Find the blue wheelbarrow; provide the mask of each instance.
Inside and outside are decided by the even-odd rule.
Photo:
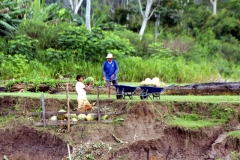
[[[173,85],[170,85],[166,87],[161,87],[145,86],[140,86],[141,90],[142,90],[140,94],[140,99],[145,100],[143,99],[148,99],[148,96],[151,100],[155,98],[159,100],[160,100],[160,94],[169,87]]]
[[[116,98],[119,99],[125,99],[126,95],[127,96],[131,99],[133,98],[133,95],[136,90],[138,87],[133,86],[129,85],[114,85],[116,88]]]

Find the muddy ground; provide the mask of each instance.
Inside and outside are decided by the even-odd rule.
[[[227,133],[231,131],[240,129],[239,122],[240,116],[240,104],[228,104],[224,103],[218,104],[201,103],[179,102],[165,102],[155,101],[155,102],[123,100],[110,100],[100,101],[99,105],[101,109],[109,112],[116,113],[116,115],[111,115],[108,119],[113,123],[106,123],[95,121],[89,123],[81,121],[71,127],[68,133],[65,125],[58,126],[36,127],[33,122],[38,121],[42,121],[42,117],[36,117],[28,116],[28,112],[37,112],[41,111],[41,99],[35,98],[13,97],[5,96],[0,98],[0,111],[1,117],[9,117],[15,115],[15,119],[6,124],[2,119],[0,130],[0,158],[12,160],[31,160],[36,159],[43,160],[60,160],[65,159],[69,156],[68,147],[72,158],[81,160],[88,159],[92,160],[96,159],[115,160],[211,160],[219,158],[226,159],[240,158],[240,138],[230,138],[226,137]],[[224,109],[232,107],[236,112],[227,123],[197,130],[178,127],[170,126],[164,121],[164,117],[168,114],[176,114],[180,112],[189,113],[196,113],[206,117],[210,114],[208,110],[209,106],[216,106]],[[66,100],[49,99],[45,99],[45,105],[46,111],[58,111],[61,109],[66,109]],[[76,101],[70,101],[70,107],[73,111],[77,106]],[[95,105],[93,110],[97,111],[97,106]],[[97,104],[93,100],[92,104]],[[124,113],[119,115],[117,113]]]

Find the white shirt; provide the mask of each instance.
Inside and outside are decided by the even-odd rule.
[[[86,95],[86,91],[84,90],[85,86],[83,83],[78,81],[76,84],[75,88],[78,94],[78,99],[80,99],[87,100]]]

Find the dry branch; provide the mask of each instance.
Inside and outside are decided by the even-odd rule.
[[[5,8],[1,10],[0,9],[0,14],[3,13],[8,13],[9,12],[9,8]]]

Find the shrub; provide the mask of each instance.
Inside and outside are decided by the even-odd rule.
[[[0,74],[3,80],[4,79],[17,78],[24,77],[27,72],[26,71],[28,67],[26,56],[22,55],[20,55],[16,54],[12,56],[10,55],[5,56],[1,64],[1,67]]]
[[[39,41],[38,49],[57,48],[59,48],[58,39],[58,33],[69,26],[74,25],[70,23],[66,23],[48,24],[41,21],[27,20],[20,24],[16,33],[16,35],[20,36],[22,35],[26,35],[32,39],[35,39]]]
[[[9,43],[9,51],[8,51],[11,55],[20,54],[25,55],[28,60],[34,59],[35,58],[35,54],[37,47],[38,42],[37,40],[33,40],[29,37],[26,35],[22,35],[20,36],[16,36],[15,39],[11,40],[7,43]]]

